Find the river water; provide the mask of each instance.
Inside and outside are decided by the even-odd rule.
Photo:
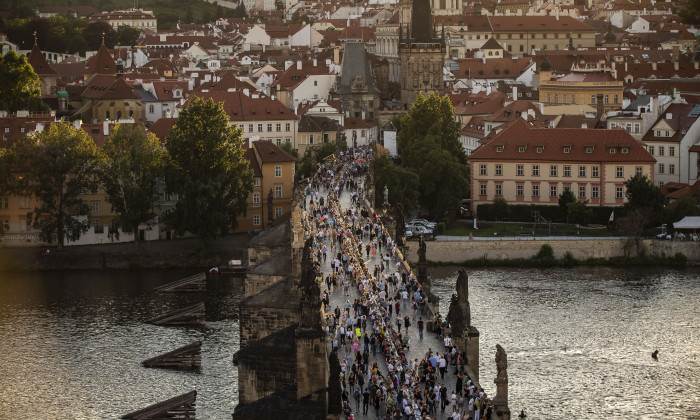
[[[574,269],[494,269],[469,271],[471,321],[480,331],[480,382],[489,395],[495,395],[495,345],[500,343],[508,354],[509,400],[513,418],[523,408],[530,419],[700,419],[700,271],[691,268],[683,271],[659,269],[578,268]],[[435,291],[441,298],[441,313],[446,314],[456,280],[456,267],[431,268]],[[652,361],[651,351],[659,349],[659,362]]]
[[[151,289],[194,273],[184,270],[27,273],[0,273],[0,417],[15,419],[111,419],[197,388],[197,418],[229,419],[237,400],[237,372],[230,359],[238,347],[237,307],[243,296],[242,280],[224,277],[209,281],[207,293],[157,294]],[[488,269],[470,271],[470,297],[473,324],[481,331],[481,384],[491,396],[495,390],[495,343],[500,343],[508,353],[509,397],[514,417],[524,408],[530,419],[579,419],[595,417],[629,419],[700,419],[700,325],[697,311],[700,304],[700,270],[582,268],[578,269],[531,270]],[[195,340],[203,340],[201,372],[189,372],[142,368],[139,362]],[[206,326],[201,328],[161,327],[142,323],[147,319],[204,300],[206,304]],[[456,267],[431,268],[435,292],[442,297],[441,313],[446,313],[456,277]],[[652,362],[650,352],[659,348],[659,362]]]

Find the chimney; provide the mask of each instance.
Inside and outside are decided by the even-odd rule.
[[[160,42],[166,42],[167,39],[167,35],[165,34],[159,34],[159,38]]]
[[[363,121],[366,117],[366,111],[364,110],[363,109],[361,114]]]
[[[78,119],[74,121],[73,124],[76,129],[80,129],[82,125],[82,120],[80,119]]]
[[[693,64],[695,69],[697,70],[700,69],[700,62],[696,61]]]
[[[674,66],[674,70],[678,71],[679,69],[679,63],[676,59],[673,64]]]
[[[298,70],[302,70],[302,62],[301,60],[297,60],[296,65],[296,69]]]
[[[104,122],[103,120],[103,135],[105,136],[109,136],[109,123],[106,119]]]
[[[656,71],[657,69],[657,63],[654,61],[652,61],[652,70]]]
[[[313,67],[317,67],[317,60],[315,57],[313,60]]]
[[[512,89],[512,98],[515,102],[517,100],[518,96],[518,91],[517,86],[513,86]]]
[[[326,59],[325,64],[326,62],[326,66],[330,68],[331,64],[331,59]]]
[[[293,61],[289,60],[288,60],[286,61],[285,62],[285,71],[289,69],[293,64]]]
[[[673,117],[672,113],[666,113],[666,118],[664,119],[668,120],[671,120]]]
[[[492,88],[490,83],[489,83],[486,88],[486,96],[491,95],[492,91]]]
[[[604,108],[603,99],[604,95],[602,94],[597,94],[596,97],[596,106],[597,104],[596,111],[596,115],[597,119],[601,119],[604,113]]]
[[[333,62],[337,64],[340,64],[340,52],[339,48],[335,48],[334,51],[333,58]]]

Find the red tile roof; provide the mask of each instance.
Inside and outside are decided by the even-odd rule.
[[[116,64],[106,46],[103,43],[99,48],[97,54],[89,59],[86,64],[87,64],[85,74],[91,75],[94,74],[104,74],[111,75],[116,74]]]
[[[271,142],[263,140],[252,142],[252,146],[257,152],[261,159],[262,163],[293,162],[297,161],[297,158],[292,155]]]
[[[33,67],[36,74],[41,76],[42,75],[53,75],[58,74],[49,64],[46,60],[39,46],[35,44],[32,49],[28,58],[29,64]]]
[[[177,122],[178,118],[160,118],[153,123],[149,128],[149,131],[153,133],[163,142],[165,141],[169,132],[172,128]]]
[[[254,121],[277,120],[294,120],[300,118],[277,99],[272,99],[264,95],[260,95],[256,98],[246,95],[242,92],[220,92],[193,92],[185,107],[195,97],[199,97],[206,100],[212,98],[216,103],[223,102],[225,110],[232,121]]]
[[[534,128],[520,118],[477,149],[469,156],[469,160],[533,161],[611,162],[656,162],[655,158],[647,152],[642,143],[636,140],[626,131],[621,129],[609,130],[583,129]],[[565,145],[571,148],[569,153],[564,152]],[[519,146],[525,146],[524,152],[519,152]],[[592,147],[592,153],[586,153],[587,147]],[[627,148],[629,153],[622,153],[622,148]],[[616,153],[610,153],[610,148],[615,148]],[[497,146],[502,146],[502,151],[498,152]],[[541,153],[537,152],[538,147],[542,147]]]

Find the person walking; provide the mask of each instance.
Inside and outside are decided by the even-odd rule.
[[[424,321],[423,322],[422,318],[419,318],[419,320],[417,323],[418,330],[419,334],[419,339],[422,340],[423,340]]]

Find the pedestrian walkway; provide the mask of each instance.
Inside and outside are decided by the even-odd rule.
[[[357,159],[370,160],[368,155],[345,156],[345,162],[323,164],[307,193],[308,222],[316,241],[315,248],[329,295],[324,292],[329,334],[341,362],[343,395],[347,402],[344,409],[346,418],[362,419],[409,418],[402,415],[410,413],[413,419],[445,419],[450,417],[455,409],[464,413],[469,404],[456,394],[468,395],[465,373],[456,374],[466,358],[451,346],[446,347],[442,336],[425,330],[422,338],[417,327],[421,317],[424,325],[433,320],[421,315],[418,304],[426,298],[412,274],[397,272],[397,260],[400,256],[388,234],[376,217],[360,205],[365,164],[357,164]],[[478,402],[478,390],[472,390]],[[446,399],[443,413],[441,399]],[[359,399],[355,398],[355,390],[359,390]],[[455,392],[455,402],[450,398]],[[434,391],[444,387],[442,392]]]

